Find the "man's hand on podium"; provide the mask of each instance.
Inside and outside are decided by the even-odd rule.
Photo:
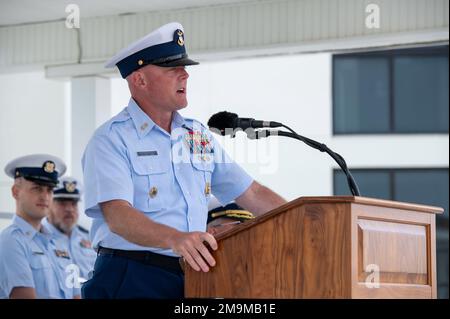
[[[232,220],[227,218],[217,218],[217,219],[209,223],[208,226],[207,232],[213,235],[217,235],[231,229],[237,225],[241,223],[241,221]]]

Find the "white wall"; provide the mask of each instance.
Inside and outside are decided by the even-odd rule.
[[[68,86],[66,82],[45,79],[43,71],[41,72],[6,74],[0,75],[0,212],[15,212],[15,205],[10,193],[10,188],[13,180],[5,175],[4,168],[9,161],[19,156],[35,153],[48,153],[67,160],[65,144],[66,136],[65,117],[68,109],[66,99]]]

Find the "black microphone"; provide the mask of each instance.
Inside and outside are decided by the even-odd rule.
[[[241,129],[244,131],[249,128],[264,128],[271,127],[271,128],[284,126],[281,123],[272,121],[266,121],[256,120],[252,118],[240,118],[237,114],[228,112],[226,111],[222,111],[211,116],[207,124],[210,129],[218,130],[222,136],[229,135],[234,136],[236,129]]]

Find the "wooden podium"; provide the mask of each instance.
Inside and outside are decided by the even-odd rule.
[[[186,264],[185,270],[185,297],[190,298],[388,298],[436,298],[436,273],[435,214],[444,212],[442,208],[360,197],[343,196],[339,197],[305,197],[297,199],[254,219],[216,236],[219,247],[213,254],[217,264],[208,273],[196,272]]]

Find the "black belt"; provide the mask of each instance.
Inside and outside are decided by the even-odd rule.
[[[159,254],[154,253],[149,251],[132,251],[113,249],[102,247],[98,247],[98,255],[110,255],[122,257],[126,258],[143,263],[147,265],[151,265],[163,268],[163,269],[170,270],[178,272],[183,272],[180,263],[180,258],[176,257],[167,256]]]

